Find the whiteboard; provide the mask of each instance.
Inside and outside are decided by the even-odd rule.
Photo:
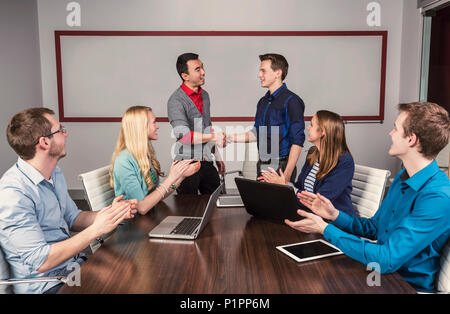
[[[272,52],[284,55],[289,62],[289,70],[285,81],[289,89],[299,95],[305,103],[305,116],[312,116],[317,110],[324,109],[331,110],[351,120],[383,120],[385,68],[386,32],[163,32],[135,32],[55,31],[57,55],[58,95],[61,121],[118,121],[128,107],[134,105],[146,105],[152,107],[159,121],[167,121],[167,99],[181,83],[175,65],[178,55],[187,52],[197,53],[204,64],[206,73],[206,84],[202,87],[210,93],[212,121],[252,121],[256,111],[256,103],[268,90],[261,87],[257,75],[260,63],[258,55]]]

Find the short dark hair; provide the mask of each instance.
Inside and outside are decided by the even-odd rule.
[[[189,74],[188,69],[187,62],[190,60],[198,60],[198,54],[192,53],[185,53],[181,55],[177,58],[176,66],[177,70],[177,71],[181,79],[184,81],[182,77],[182,73],[184,73]]]
[[[403,124],[404,134],[408,136],[414,133],[419,140],[420,146],[419,152],[426,158],[435,158],[438,154],[449,142],[450,130],[450,120],[448,112],[442,107],[434,103],[426,102],[412,102],[414,103],[399,104],[398,108],[402,112],[406,112],[408,115]]]
[[[271,67],[273,71],[280,70],[281,68],[282,74],[281,78],[283,82],[288,73],[288,69],[289,65],[285,57],[279,54],[269,53],[267,54],[259,55],[260,61],[270,60],[271,62]]]
[[[54,111],[50,109],[41,107],[29,108],[18,113],[13,116],[7,128],[7,139],[9,144],[21,159],[28,160],[34,158],[36,151],[36,146],[40,138],[50,133],[51,133],[51,122],[43,115],[46,114],[54,115]]]

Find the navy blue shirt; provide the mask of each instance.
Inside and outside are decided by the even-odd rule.
[[[278,157],[284,157],[289,155],[290,150],[292,143],[303,147],[305,139],[304,130],[305,129],[304,116],[305,105],[301,98],[289,90],[285,83],[271,95],[269,91],[258,101],[254,127],[252,130],[257,138],[257,142],[260,158],[265,159],[260,157],[268,153],[272,158],[271,145],[272,136],[278,137],[279,148]],[[263,135],[262,139],[264,143],[260,143],[260,135],[261,131]]]
[[[435,290],[435,279],[440,267],[440,258],[444,245],[448,241],[450,233],[450,182],[448,178],[439,168],[435,160],[410,178],[404,168],[396,177],[390,187],[387,195],[380,207],[373,217],[369,219],[350,216],[340,212],[337,219],[326,227],[324,231],[324,237],[350,257],[365,264],[378,263],[381,273],[387,273],[398,272],[405,280],[421,290],[431,291]],[[378,241],[373,243],[361,237]]]
[[[339,157],[337,165],[325,176],[315,181],[314,186],[314,193],[319,193],[329,199],[337,209],[351,215],[355,215],[356,213],[351,200],[350,195],[352,188],[352,180],[354,173],[355,166],[354,161],[350,153],[346,152]],[[300,190],[304,190],[304,181],[314,165],[309,165],[308,161],[305,161],[305,163],[295,185]],[[301,208],[305,208],[302,204]]]

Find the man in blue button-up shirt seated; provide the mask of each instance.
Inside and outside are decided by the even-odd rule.
[[[0,245],[10,266],[12,277],[21,279],[34,277],[67,275],[74,269],[68,265],[75,262],[80,264],[86,259],[81,252],[95,239],[115,229],[120,222],[131,217],[135,212],[135,201],[121,201],[122,197],[116,198],[111,205],[97,212],[80,211],[68,194],[66,182],[57,162],[66,155],[65,144],[68,132],[53,116],[54,112],[46,108],[31,108],[18,113],[11,120],[7,129],[7,138],[10,145],[19,156],[17,163],[7,170],[0,180]],[[35,293],[56,292],[59,284],[55,282],[44,283],[18,284],[14,286],[16,293]],[[79,232],[71,238],[69,230]]]
[[[436,276],[440,268],[440,255],[450,235],[450,180],[439,168],[435,160],[438,153],[449,143],[450,121],[447,111],[438,105],[430,103],[399,104],[400,113],[390,134],[392,143],[388,154],[398,157],[403,163],[405,169],[398,173],[389,189],[388,193],[375,215],[369,219],[350,216],[337,209],[323,196],[304,192],[300,195],[301,201],[316,214],[298,211],[305,219],[296,222],[286,221],[291,227],[304,232],[315,232],[323,234],[324,238],[339,248],[348,256],[365,264],[378,263],[381,273],[397,272],[419,291],[434,291]],[[376,240],[375,243],[359,237]],[[328,219],[330,223],[325,222],[322,218]]]

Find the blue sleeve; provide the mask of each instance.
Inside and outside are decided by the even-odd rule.
[[[448,214],[450,201],[447,196],[436,193],[427,193],[416,200],[414,207],[411,212],[395,229],[390,231],[390,237],[383,243],[372,243],[345,232],[331,224],[327,226],[324,233],[324,237],[339,248],[347,255],[352,258],[365,264],[375,262],[379,264],[381,273],[389,273],[397,271],[404,264],[428,246],[448,228],[450,222],[450,218]],[[339,216],[343,215],[342,211]]]
[[[348,214],[342,211],[341,210],[338,217],[333,223],[333,225],[344,231],[360,237],[363,237],[375,240],[377,238],[378,222],[378,214],[371,218],[363,218]]]
[[[14,188],[8,188],[0,191],[0,197],[2,200],[0,207],[0,239],[5,250],[9,250],[34,271],[37,271],[47,258],[50,252],[50,244],[47,242],[36,216],[36,209],[33,200],[21,191]]]
[[[333,203],[335,199],[339,197],[344,191],[348,187],[352,185],[352,179],[354,175],[355,164],[351,155],[345,152],[339,159],[337,164],[326,176],[321,179],[321,184],[316,191],[327,198]]]
[[[115,191],[116,197],[123,193],[125,199],[137,199],[138,202],[142,201],[147,194],[147,191],[143,191],[141,184],[142,176],[140,169],[138,165],[135,161],[130,158],[125,158],[120,155],[116,159],[114,165],[113,173],[115,182],[118,182],[122,190],[120,191],[117,190],[117,184],[115,183]]]
[[[302,100],[298,97],[293,97],[289,100],[287,108],[288,108],[289,126],[288,134],[290,143],[303,147],[305,141],[305,137],[304,130],[305,130],[304,115],[305,106]]]

